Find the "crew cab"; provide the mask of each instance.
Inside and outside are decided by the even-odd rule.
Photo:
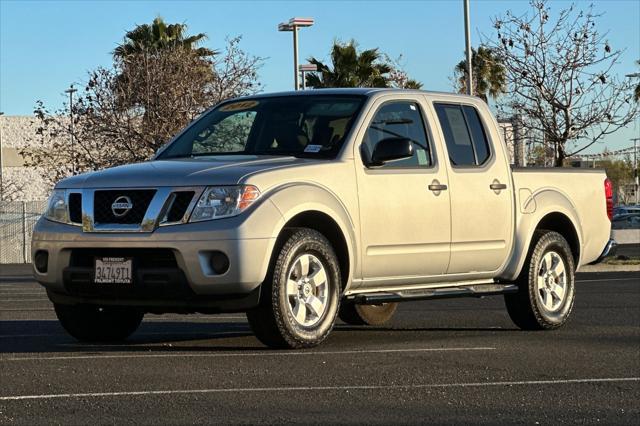
[[[486,104],[478,98],[453,94],[393,89],[329,89],[259,95],[226,101],[205,112],[148,161],[65,178],[55,186],[46,211],[33,232],[32,253],[35,278],[45,287],[63,328],[80,341],[122,340],[135,332],[145,314],[244,312],[258,339],[271,347],[303,348],[317,345],[328,336],[338,317],[348,324],[381,324],[392,318],[398,302],[446,297],[503,295],[510,318],[522,329],[555,329],[569,319],[575,300],[575,271],[612,253],[616,244],[610,237],[612,206],[611,184],[602,170],[512,168],[497,123]]]

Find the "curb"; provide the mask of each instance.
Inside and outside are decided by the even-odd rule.
[[[585,265],[579,268],[577,272],[583,273],[596,272],[640,272],[640,264],[632,265],[619,265],[599,264],[594,265]]]

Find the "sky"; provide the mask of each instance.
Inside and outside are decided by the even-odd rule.
[[[315,26],[300,30],[300,62],[311,56],[327,61],[332,41],[355,39],[362,49],[377,47],[394,58],[402,55],[401,62],[410,77],[421,81],[427,90],[452,91],[452,69],[464,56],[463,0],[365,1],[152,1],[77,0],[59,1],[0,0],[0,110],[9,115],[32,114],[36,100],[42,100],[51,110],[61,107],[66,98],[63,92],[71,83],[82,84],[89,70],[111,65],[111,53],[127,32],[138,24],[149,23],[158,16],[171,23],[186,23],[191,34],[205,32],[209,38],[204,45],[214,48],[222,48],[226,37],[243,36],[241,47],[251,54],[266,58],[259,74],[266,92],[293,89],[292,45],[291,34],[277,32],[277,24],[295,16],[315,18]],[[609,31],[607,38],[613,48],[625,48],[621,62],[614,71],[621,76],[640,71],[634,60],[640,59],[640,0],[576,0],[578,8],[587,8],[591,2],[603,16],[598,20],[599,31]],[[470,0],[472,45],[477,46],[485,36],[493,36],[492,19],[509,9],[521,14],[530,7],[525,0]],[[632,144],[628,139],[640,136],[640,123],[636,123],[593,147],[589,152],[624,148]],[[567,7],[572,3],[562,0],[551,0],[552,11]]]

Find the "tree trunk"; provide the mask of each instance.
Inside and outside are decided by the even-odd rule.
[[[557,142],[556,145],[556,151],[555,162],[554,167],[563,167],[565,158],[566,158],[566,153],[564,147],[564,143]]]

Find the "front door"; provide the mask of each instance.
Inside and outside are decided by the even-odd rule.
[[[361,143],[356,164],[361,229],[363,286],[369,286],[410,283],[422,277],[445,274],[449,260],[450,226],[450,208],[449,191],[445,189],[447,184],[446,168],[437,166],[432,138],[428,137],[423,111],[423,102],[416,99],[386,101],[382,98],[372,110],[367,130]],[[413,143],[413,157],[389,162],[379,166],[366,166],[378,142],[386,138],[409,138]]]
[[[513,233],[513,212],[511,180],[509,167],[497,135],[490,135],[475,106],[471,105],[448,103],[434,103],[435,108],[443,134],[448,155],[452,229],[451,258],[447,274],[484,273],[488,274],[500,268],[507,258]]]

